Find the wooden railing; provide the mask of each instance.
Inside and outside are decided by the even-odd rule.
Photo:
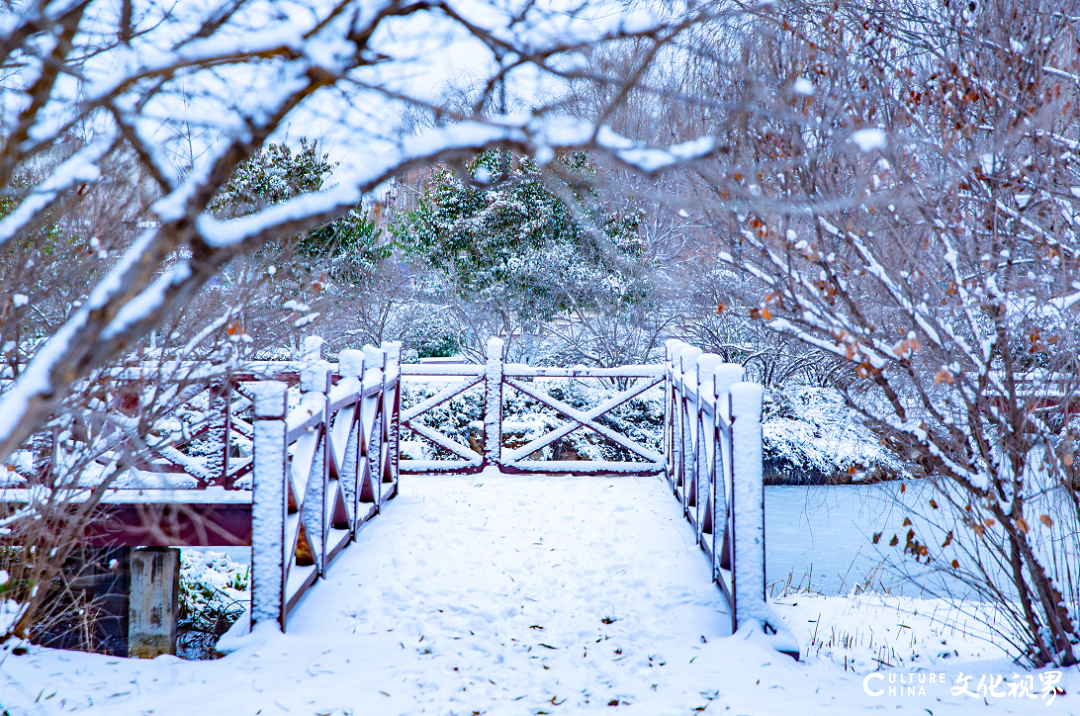
[[[401,460],[402,473],[474,473],[493,466],[506,473],[567,472],[586,474],[658,473],[665,469],[665,460],[662,454],[618,432],[599,419],[634,398],[664,382],[667,371],[663,365],[623,366],[611,369],[578,367],[573,368],[541,367],[503,363],[503,340],[492,337],[487,348],[487,361],[484,365],[436,364],[402,365],[402,375],[406,377],[425,377],[452,380],[447,386],[429,398],[401,412],[401,427],[412,431],[453,455],[452,459],[430,460]],[[483,390],[484,426],[480,451],[461,443],[422,420],[426,414],[464,392],[478,388]],[[518,391],[558,414],[564,420],[560,426],[517,447],[504,446],[503,397],[507,388]],[[632,385],[589,409],[579,409],[550,395],[537,380],[552,378],[633,381]],[[585,460],[565,461],[535,458],[546,448],[577,430],[587,430],[638,459],[634,460]]]
[[[763,386],[743,380],[743,367],[676,340],[667,341],[667,398],[665,426],[666,462],[665,474],[695,533],[696,540],[709,558],[713,577],[729,603],[733,631],[743,628],[764,636],[774,649],[798,658],[799,644],[767,603],[761,413]]]
[[[301,375],[299,403],[290,410],[286,382],[266,381],[257,385],[254,409],[254,491],[252,509],[252,624],[275,620],[284,631],[290,613],[308,588],[327,573],[328,565],[398,491],[397,429],[400,400],[399,343],[340,352],[336,385],[328,363],[319,359],[314,350],[319,345],[311,341]]]
[[[173,493],[207,494],[220,487],[214,500],[231,505],[248,500],[252,554],[252,623],[276,621],[282,630],[303,593],[325,574],[331,562],[398,491],[400,473],[471,473],[492,466],[505,473],[664,474],[711,565],[712,575],[729,603],[733,630],[751,630],[780,651],[798,657],[798,645],[767,603],[761,416],[763,387],[743,380],[743,368],[678,341],[668,341],[665,365],[622,366],[614,369],[534,367],[503,363],[503,341],[491,338],[485,365],[426,364],[401,365],[399,343],[341,352],[336,370],[321,358],[321,338],[310,337],[301,362],[249,364],[223,381],[188,385],[188,401],[208,391],[206,414],[184,442],[203,435],[216,447],[201,459],[185,454],[182,442],[158,448],[138,467],[152,472],[177,471],[192,484]],[[662,453],[627,437],[603,422],[604,415],[661,384],[665,397]],[[483,390],[484,431],[479,445],[466,446],[421,419],[432,410],[468,390]],[[508,388],[529,397],[564,420],[559,426],[512,448],[504,445],[503,399]],[[540,459],[544,449],[578,430],[588,431],[637,459],[620,461]],[[591,408],[575,407],[544,390],[545,380],[555,378],[618,381],[622,389]],[[399,426],[422,436],[454,457],[444,460],[399,460]],[[439,392],[402,412],[402,379],[425,376],[451,381]],[[230,457],[234,433],[253,442],[251,457]],[[224,531],[243,537],[243,524]],[[237,416],[251,406],[251,423]],[[205,519],[222,519],[207,511]]]
[[[139,456],[129,472],[132,479],[119,481],[136,489],[153,488],[203,490],[213,487],[235,490],[250,489],[251,456],[231,456],[236,438],[251,441],[253,425],[237,416],[250,408],[252,384],[272,376],[287,379],[291,364],[280,362],[249,363],[240,372],[197,362],[167,362],[147,361],[114,369],[100,377],[95,409],[76,416],[65,433],[68,441],[61,441],[59,429],[33,436],[34,467],[29,470],[17,470],[18,476],[52,484],[72,455],[83,461],[106,466],[118,456],[133,452]],[[140,435],[136,447],[130,438],[144,420],[145,401],[153,402],[159,423],[182,408],[202,414],[198,421],[177,421],[181,427],[173,436]],[[198,455],[189,454],[188,446],[197,441],[207,441],[213,448]],[[141,485],[135,475],[146,477],[152,472],[157,479]],[[170,406],[162,412],[159,406]]]

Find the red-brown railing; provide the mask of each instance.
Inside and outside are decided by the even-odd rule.
[[[256,388],[254,416],[254,491],[252,507],[252,623],[276,620],[283,631],[290,613],[308,588],[320,577],[325,577],[329,564],[398,491],[397,428],[400,399],[399,344],[387,344],[383,347],[341,351],[335,385],[330,366],[309,349],[301,375],[299,403],[290,410],[286,383],[266,380]]]
[[[503,363],[503,340],[494,337],[488,343],[487,362],[483,365],[439,364],[402,365],[402,375],[407,378],[426,377],[453,381],[433,396],[401,412],[401,426],[412,431],[453,455],[453,459],[431,460],[401,460],[402,473],[473,473],[492,465],[507,473],[553,473],[604,474],[657,473],[665,470],[665,460],[662,454],[618,432],[600,421],[602,417],[632,399],[664,382],[668,370],[662,365],[623,366],[611,369],[578,367],[573,368],[541,367]],[[424,422],[422,418],[432,410],[465,392],[477,388],[483,389],[484,419],[482,451],[478,452]],[[556,413],[564,419],[560,426],[517,447],[507,447],[504,443],[503,396],[507,388],[516,390]],[[636,461],[582,460],[569,461],[533,459],[545,449],[577,430],[590,431],[636,457]],[[537,379],[559,378],[634,381],[632,385],[589,409],[576,408],[546,392]]]
[[[758,383],[742,382],[743,367],[673,339],[667,342],[667,397],[665,432],[667,462],[665,474],[695,533],[696,540],[709,558],[713,577],[729,603],[733,631],[745,627],[763,634],[775,649],[798,659],[799,645],[782,621],[769,606],[766,598],[765,517],[761,415],[763,388]]]

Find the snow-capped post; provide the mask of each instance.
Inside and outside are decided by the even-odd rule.
[[[386,481],[383,471],[383,450],[387,434],[385,422],[385,405],[384,400],[386,381],[386,371],[387,353],[381,348],[369,345],[364,345],[365,363],[368,370],[375,370],[378,374],[372,378],[378,382],[380,387],[376,400],[376,411],[370,430],[368,450],[368,463],[372,473],[377,492],[375,496],[376,505],[382,505],[382,484]]]
[[[686,389],[683,372],[682,351],[690,346],[680,341],[675,345],[674,350],[672,368],[673,374],[678,380],[678,387],[673,391],[672,400],[674,409],[672,442],[673,452],[677,455],[673,459],[674,476],[672,482],[672,489],[678,494],[678,488],[682,485],[685,471],[685,442],[684,438],[687,428]]]
[[[363,379],[365,367],[365,358],[363,350],[347,349],[339,353],[338,373],[343,381],[355,382],[355,389],[359,395],[354,408],[353,423],[345,454],[352,459],[347,461],[350,474],[345,484],[352,487],[352,518],[350,528],[354,540],[356,536],[363,479],[362,469],[364,454],[363,445],[365,438],[365,432],[363,426]]]
[[[677,339],[667,339],[665,343],[666,350],[665,361],[666,367],[664,413],[664,441],[665,461],[668,479],[672,481],[676,467],[676,454],[674,448],[674,442],[676,411],[676,405],[674,389],[674,374],[676,358],[681,350],[680,346],[681,342]]]
[[[733,524],[732,557],[733,629],[751,621],[766,622],[768,617],[765,607],[765,555],[762,428],[760,422],[764,389],[760,384],[739,381],[729,388],[732,420],[732,455],[733,469],[732,520]]]
[[[322,359],[322,350],[324,339],[319,336],[308,336],[304,338],[301,359],[303,367],[311,366]]]
[[[320,577],[325,577],[328,519],[326,499],[329,475],[329,394],[331,383],[330,364],[318,358],[321,353],[322,338],[308,337],[305,341],[305,358],[300,381],[302,406],[323,418],[316,429],[319,435],[314,451],[301,511],[305,533],[315,549],[315,563]]]
[[[718,512],[718,494],[723,492],[718,486],[723,477],[721,466],[721,441],[718,429],[720,424],[718,414],[720,407],[717,397],[715,378],[716,369],[724,362],[717,354],[705,353],[698,360],[698,374],[700,403],[712,404],[712,420],[706,420],[705,414],[700,417],[700,435],[699,464],[696,472],[699,490],[704,500],[704,514],[699,510],[702,534],[708,533],[711,538],[711,553],[713,557],[713,569],[715,574],[716,554],[716,543],[715,516]]]
[[[683,503],[684,511],[688,511],[688,487],[687,478],[692,475],[694,465],[695,433],[699,417],[696,411],[697,360],[702,354],[702,349],[685,344],[680,354],[680,366],[682,377],[682,403],[683,407],[680,411],[680,415],[683,420],[682,433],[681,465],[680,469],[679,484],[683,486]],[[691,405],[688,399],[688,385],[692,381],[695,392],[694,401],[695,410],[691,410]],[[695,372],[693,379],[688,375],[691,371]]]
[[[502,444],[502,405],[503,359],[504,341],[497,337],[493,337],[488,340],[487,351],[485,420],[484,437],[484,465],[500,466],[501,462]]]
[[[704,402],[701,360],[707,355],[698,350],[697,357],[693,362],[694,380],[692,410],[693,414],[691,440],[692,449],[689,470],[689,481],[686,491],[686,503],[687,509],[694,508],[694,516],[693,521],[699,531],[699,526],[698,493],[700,489],[700,466],[704,458],[704,447],[702,443],[704,415]]]
[[[666,346],[668,352],[666,369],[667,375],[665,406],[665,447],[668,468],[667,477],[670,485],[673,489],[677,479],[676,474],[678,467],[678,454],[675,448],[678,428],[678,416],[679,406],[676,389],[677,367],[677,358],[681,349],[677,340],[671,338]]]
[[[730,424],[732,415],[730,411],[731,403],[729,393],[732,386],[737,383],[743,381],[745,370],[743,366],[733,363],[724,363],[716,367],[714,374],[714,387],[720,407],[718,414]],[[725,474],[729,482],[731,477],[730,444],[727,444],[724,456]]]
[[[757,383],[739,382],[730,386],[729,392],[732,418],[732,497],[731,501],[732,557],[732,602],[733,630],[748,625],[753,629],[759,630],[773,649],[798,660],[800,655],[799,642],[781,618],[767,602],[765,593],[766,577],[766,547],[763,478],[763,451],[761,417],[764,388]]]
[[[717,523],[724,526],[719,531],[721,541],[718,568],[731,569],[730,541],[731,537],[731,518],[732,512],[729,508],[732,492],[731,486],[732,474],[732,455],[731,434],[721,429],[719,433],[721,441],[716,483],[719,490],[723,490],[723,496],[717,503],[723,507],[723,511],[718,510],[716,514]],[[744,374],[743,366],[732,363],[724,363],[716,368],[714,376],[714,386],[717,408],[715,419],[731,424],[731,403],[729,393],[731,386],[743,380]]]
[[[387,368],[385,373],[387,382],[396,381],[385,406],[389,430],[388,444],[389,450],[389,466],[394,484],[394,495],[396,495],[400,485],[399,451],[400,431],[400,402],[401,386],[400,377],[401,373],[400,366],[401,342],[397,341],[383,343],[383,348],[387,354]],[[384,386],[384,396],[386,395]]]
[[[287,384],[276,381],[260,382],[255,388],[253,447],[253,468],[251,614],[251,624],[276,620],[284,631],[285,604],[284,599],[286,554],[285,539],[285,525],[288,492],[286,487],[287,443]]]

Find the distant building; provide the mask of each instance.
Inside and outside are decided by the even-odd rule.
[[[429,183],[436,168],[443,167],[442,163],[409,170],[389,180],[375,190],[370,199],[370,212],[376,228],[383,229],[394,222],[398,214],[415,209],[418,205],[425,186]]]

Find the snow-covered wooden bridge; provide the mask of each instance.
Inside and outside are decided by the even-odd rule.
[[[503,363],[503,341],[491,339],[485,364],[400,364],[398,343],[341,352],[336,366],[321,359],[321,339],[311,338],[298,364],[250,364],[223,383],[206,387],[207,420],[193,436],[221,446],[200,458],[187,454],[182,443],[156,449],[142,466],[146,471],[166,471],[170,480],[153,489],[128,482],[103,499],[105,517],[92,532],[97,543],[151,546],[250,544],[252,552],[251,625],[286,630],[296,617],[304,594],[335,578],[335,560],[401,490],[402,475],[481,474],[473,484],[500,478],[501,495],[513,490],[509,475],[576,475],[597,492],[596,511],[608,509],[602,477],[641,475],[663,479],[708,561],[702,567],[719,587],[717,607],[730,616],[730,630],[749,629],[781,651],[798,657],[798,647],[765,599],[765,549],[761,427],[762,386],[742,381],[743,369],[678,341],[668,342],[666,363],[605,369],[534,367]],[[665,410],[662,452],[630,439],[603,422],[603,416],[632,398],[653,389],[663,390]],[[483,391],[484,419],[480,446],[463,444],[423,420],[425,414],[468,390]],[[507,389],[526,395],[562,416],[562,425],[513,448],[505,445],[503,403]],[[544,448],[580,429],[603,437],[629,460],[542,460]],[[619,380],[623,389],[590,409],[578,409],[544,391],[542,379]],[[410,431],[431,442],[446,459],[401,459],[401,432]],[[437,380],[443,387],[430,397],[402,411],[403,380]],[[252,447],[250,456],[233,455],[234,434]],[[551,537],[558,541],[559,521],[538,513]],[[562,476],[546,489],[563,492],[569,485]],[[538,488],[534,481],[521,482],[523,495]],[[407,478],[432,487],[433,477]]]

